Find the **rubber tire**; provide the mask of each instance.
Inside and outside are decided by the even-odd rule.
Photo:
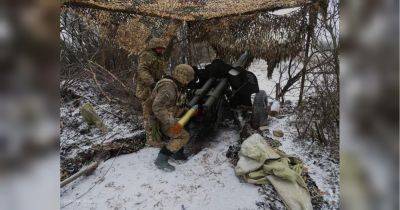
[[[268,115],[267,110],[268,102],[268,98],[266,92],[263,90],[261,90],[257,93],[256,93],[252,107],[253,109],[252,113],[251,122],[250,122],[253,129],[257,129],[262,126],[265,126],[267,123]]]

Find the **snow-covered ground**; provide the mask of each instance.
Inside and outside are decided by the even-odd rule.
[[[61,190],[61,205],[65,209],[108,209],[112,208],[121,209],[212,209],[257,209],[256,203],[262,201],[262,197],[258,192],[258,187],[249,184],[243,183],[235,176],[233,168],[225,156],[229,146],[234,144],[238,139],[237,130],[220,130],[216,137],[207,147],[184,163],[172,162],[176,167],[176,171],[172,173],[166,173],[157,169],[153,163],[159,150],[154,148],[145,148],[136,153],[120,156],[102,163],[93,175],[80,179]],[[274,137],[271,133],[266,135],[282,143],[281,149],[287,153],[301,158],[308,170],[310,176],[316,183],[318,187],[323,193],[324,199],[330,204],[323,209],[338,209],[339,193],[338,177],[339,173],[338,164],[334,162],[322,148],[307,141],[296,141],[296,130],[290,123],[290,115],[281,119],[275,118],[270,118],[269,125],[270,132],[278,128],[286,134],[281,138]]]
[[[222,130],[207,147],[184,163],[171,163],[177,167],[175,172],[169,173],[158,170],[153,163],[159,149],[151,148],[145,148],[136,153],[121,156],[110,160],[100,165],[93,175],[79,180],[62,190],[61,195],[61,206],[65,209],[172,209],[199,209],[257,209],[256,202],[262,200],[256,186],[242,182],[235,176],[233,168],[225,156],[228,146],[233,144],[240,138],[235,130]],[[84,192],[94,186],[87,194],[79,198]]]

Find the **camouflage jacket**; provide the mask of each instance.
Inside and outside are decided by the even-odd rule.
[[[151,95],[150,99],[149,99],[152,105],[152,109],[151,113],[157,120],[159,122],[162,129],[163,130],[167,129],[176,123],[176,114],[179,108],[177,104],[179,100],[181,94],[178,87],[173,80],[165,78],[158,82]]]
[[[138,67],[137,72],[135,76],[135,80],[136,86],[135,94],[139,99],[143,100],[147,99],[150,95],[152,90],[151,91],[151,86],[161,79],[165,75],[167,74],[167,64],[165,56],[159,56],[151,50],[146,50],[140,54]]]

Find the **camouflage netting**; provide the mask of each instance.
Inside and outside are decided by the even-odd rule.
[[[145,49],[148,41],[152,36],[161,37],[169,37],[176,32],[176,25],[173,21],[166,19],[144,16],[140,16],[132,14],[123,14],[115,12],[111,12],[100,10],[93,10],[85,8],[72,8],[64,7],[63,10],[67,13],[76,14],[83,19],[91,28],[99,33],[100,38],[113,41],[126,51],[134,55],[138,54]]]
[[[247,49],[256,58],[261,58],[267,60],[271,69],[283,59],[299,53],[303,46],[307,29],[307,14],[314,8],[304,1],[274,0],[240,1],[200,0],[194,1],[159,0],[106,2],[69,0],[64,2],[63,9],[80,14],[92,26],[100,32],[102,38],[114,40],[121,47],[131,54],[136,55],[145,49],[147,41],[153,36],[164,37],[167,43],[176,35],[173,46],[180,52],[173,54],[189,54],[188,63],[197,65],[199,60],[192,58],[200,49],[196,49],[196,46],[211,48],[217,56],[227,60],[232,60],[236,58]],[[302,6],[287,15],[275,15],[267,10],[276,8]],[[189,46],[189,50],[182,52],[182,46],[185,42]],[[184,25],[183,20],[190,20]]]
[[[229,16],[238,15],[255,12],[256,11],[271,10],[279,8],[288,8],[303,5],[309,2],[308,0],[243,0],[239,1],[235,0],[123,0],[113,1],[99,0],[95,1],[83,0],[63,0],[61,4],[72,6],[88,7],[98,9],[112,11],[122,12],[147,16],[152,16],[189,21],[201,20]]]
[[[302,49],[305,38],[306,30],[306,8],[304,7],[293,12],[287,15],[274,15],[268,12],[243,16],[236,16],[206,21],[198,21],[190,25],[190,39],[195,42],[207,41],[216,52],[217,56],[225,59],[236,58],[247,49],[256,58],[261,58],[267,60],[269,64],[277,63],[281,60],[297,54]]]

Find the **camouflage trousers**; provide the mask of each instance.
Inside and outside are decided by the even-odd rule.
[[[182,129],[180,133],[176,134],[172,133],[169,129],[171,127],[161,125],[158,121],[154,119],[154,116],[150,116],[150,130],[149,134],[145,134],[150,137],[148,138],[147,139],[147,144],[154,147],[158,147],[160,148],[164,146],[170,151],[172,152],[176,152],[179,150],[189,142],[190,136],[188,132],[184,129]]]
[[[162,147],[163,145],[160,139],[154,137],[154,136],[152,133],[152,125],[154,125],[155,121],[155,120],[151,115],[151,103],[148,101],[150,100],[145,100],[141,102],[143,115],[143,124],[146,134],[146,144],[150,146],[157,147]]]
[[[155,117],[151,115],[151,104],[148,99],[147,101],[142,101],[141,106],[142,104],[143,116],[143,123],[146,133],[146,144],[150,146],[155,147],[162,148],[160,147],[166,146],[171,152],[175,152],[179,150],[188,143],[190,136],[188,132],[184,129],[178,134],[174,134],[169,131],[170,125],[160,125],[158,121]],[[160,135],[153,135],[156,133],[160,133]]]

